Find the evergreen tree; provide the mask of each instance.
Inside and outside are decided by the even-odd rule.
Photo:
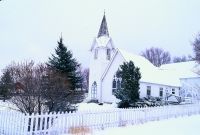
[[[80,87],[80,85],[82,82],[82,78],[80,70],[80,65],[73,56],[71,51],[67,49],[67,48],[63,43],[63,41],[62,36],[58,42],[58,45],[56,49],[55,50],[55,55],[52,54],[52,58],[49,58],[49,62],[47,64],[50,68],[65,75],[67,79],[70,83],[70,89],[75,90],[75,89]]]
[[[8,97],[13,87],[11,86],[13,86],[13,82],[9,71],[5,71],[3,74],[2,79],[1,77],[0,88],[0,95],[4,96],[3,97],[4,102]]]
[[[135,67],[134,63],[131,61],[129,62],[124,62],[123,65],[121,65],[119,70],[117,72],[117,77],[122,79],[121,83],[121,87],[118,88],[115,93],[116,98],[120,99],[121,101],[120,103],[119,101],[118,107],[128,107],[131,105],[129,104],[134,104],[139,98],[139,81],[141,78],[141,74],[138,67]]]

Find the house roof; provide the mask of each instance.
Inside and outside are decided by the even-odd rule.
[[[200,77],[198,74],[200,66],[199,66],[197,62],[193,61],[187,61],[189,62],[185,62],[175,63],[165,64],[160,67],[160,69],[167,70],[171,70],[175,72],[175,75],[176,73],[179,77],[180,78],[193,78]]]

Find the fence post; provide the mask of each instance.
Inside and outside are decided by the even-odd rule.
[[[119,119],[118,117],[119,122],[118,126],[122,126],[122,118],[121,114],[122,116],[121,109],[119,109],[118,114]]]
[[[24,124],[23,131],[24,135],[27,135],[28,131],[29,124],[28,126],[29,120],[29,114],[24,114]]]

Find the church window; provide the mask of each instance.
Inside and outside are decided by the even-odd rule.
[[[118,78],[117,80],[117,88],[120,89],[121,87],[121,82]]]
[[[109,50],[108,48],[106,52],[107,56],[107,60],[110,60],[111,54],[110,48]]]
[[[117,77],[118,76],[114,75],[112,85],[113,83],[112,88],[112,93],[114,94],[116,90],[123,88],[122,83],[122,79]]]
[[[92,83],[91,95],[92,99],[96,99],[97,97],[97,84],[95,80],[93,84]]]
[[[116,88],[116,82],[114,78],[113,81],[113,86],[112,86],[115,90]]]
[[[97,59],[98,57],[98,50],[96,48],[94,54],[94,59]]]
[[[147,86],[147,97],[151,96],[151,86]]]

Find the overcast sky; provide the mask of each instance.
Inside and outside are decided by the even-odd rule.
[[[109,32],[113,40],[116,47],[124,49],[134,53],[138,54],[143,50],[152,46],[156,47],[160,47],[170,52],[172,56],[188,55],[193,53],[191,43],[199,31],[200,33],[200,19],[199,15],[200,11],[200,0],[3,0],[0,4],[0,70],[13,61],[18,61],[34,59],[37,62],[43,62],[47,61],[49,56],[53,53],[60,35],[62,31],[65,45],[71,50],[78,61],[86,68],[89,64],[89,49],[95,36],[97,36],[98,31],[103,15],[104,10],[105,8]]]

